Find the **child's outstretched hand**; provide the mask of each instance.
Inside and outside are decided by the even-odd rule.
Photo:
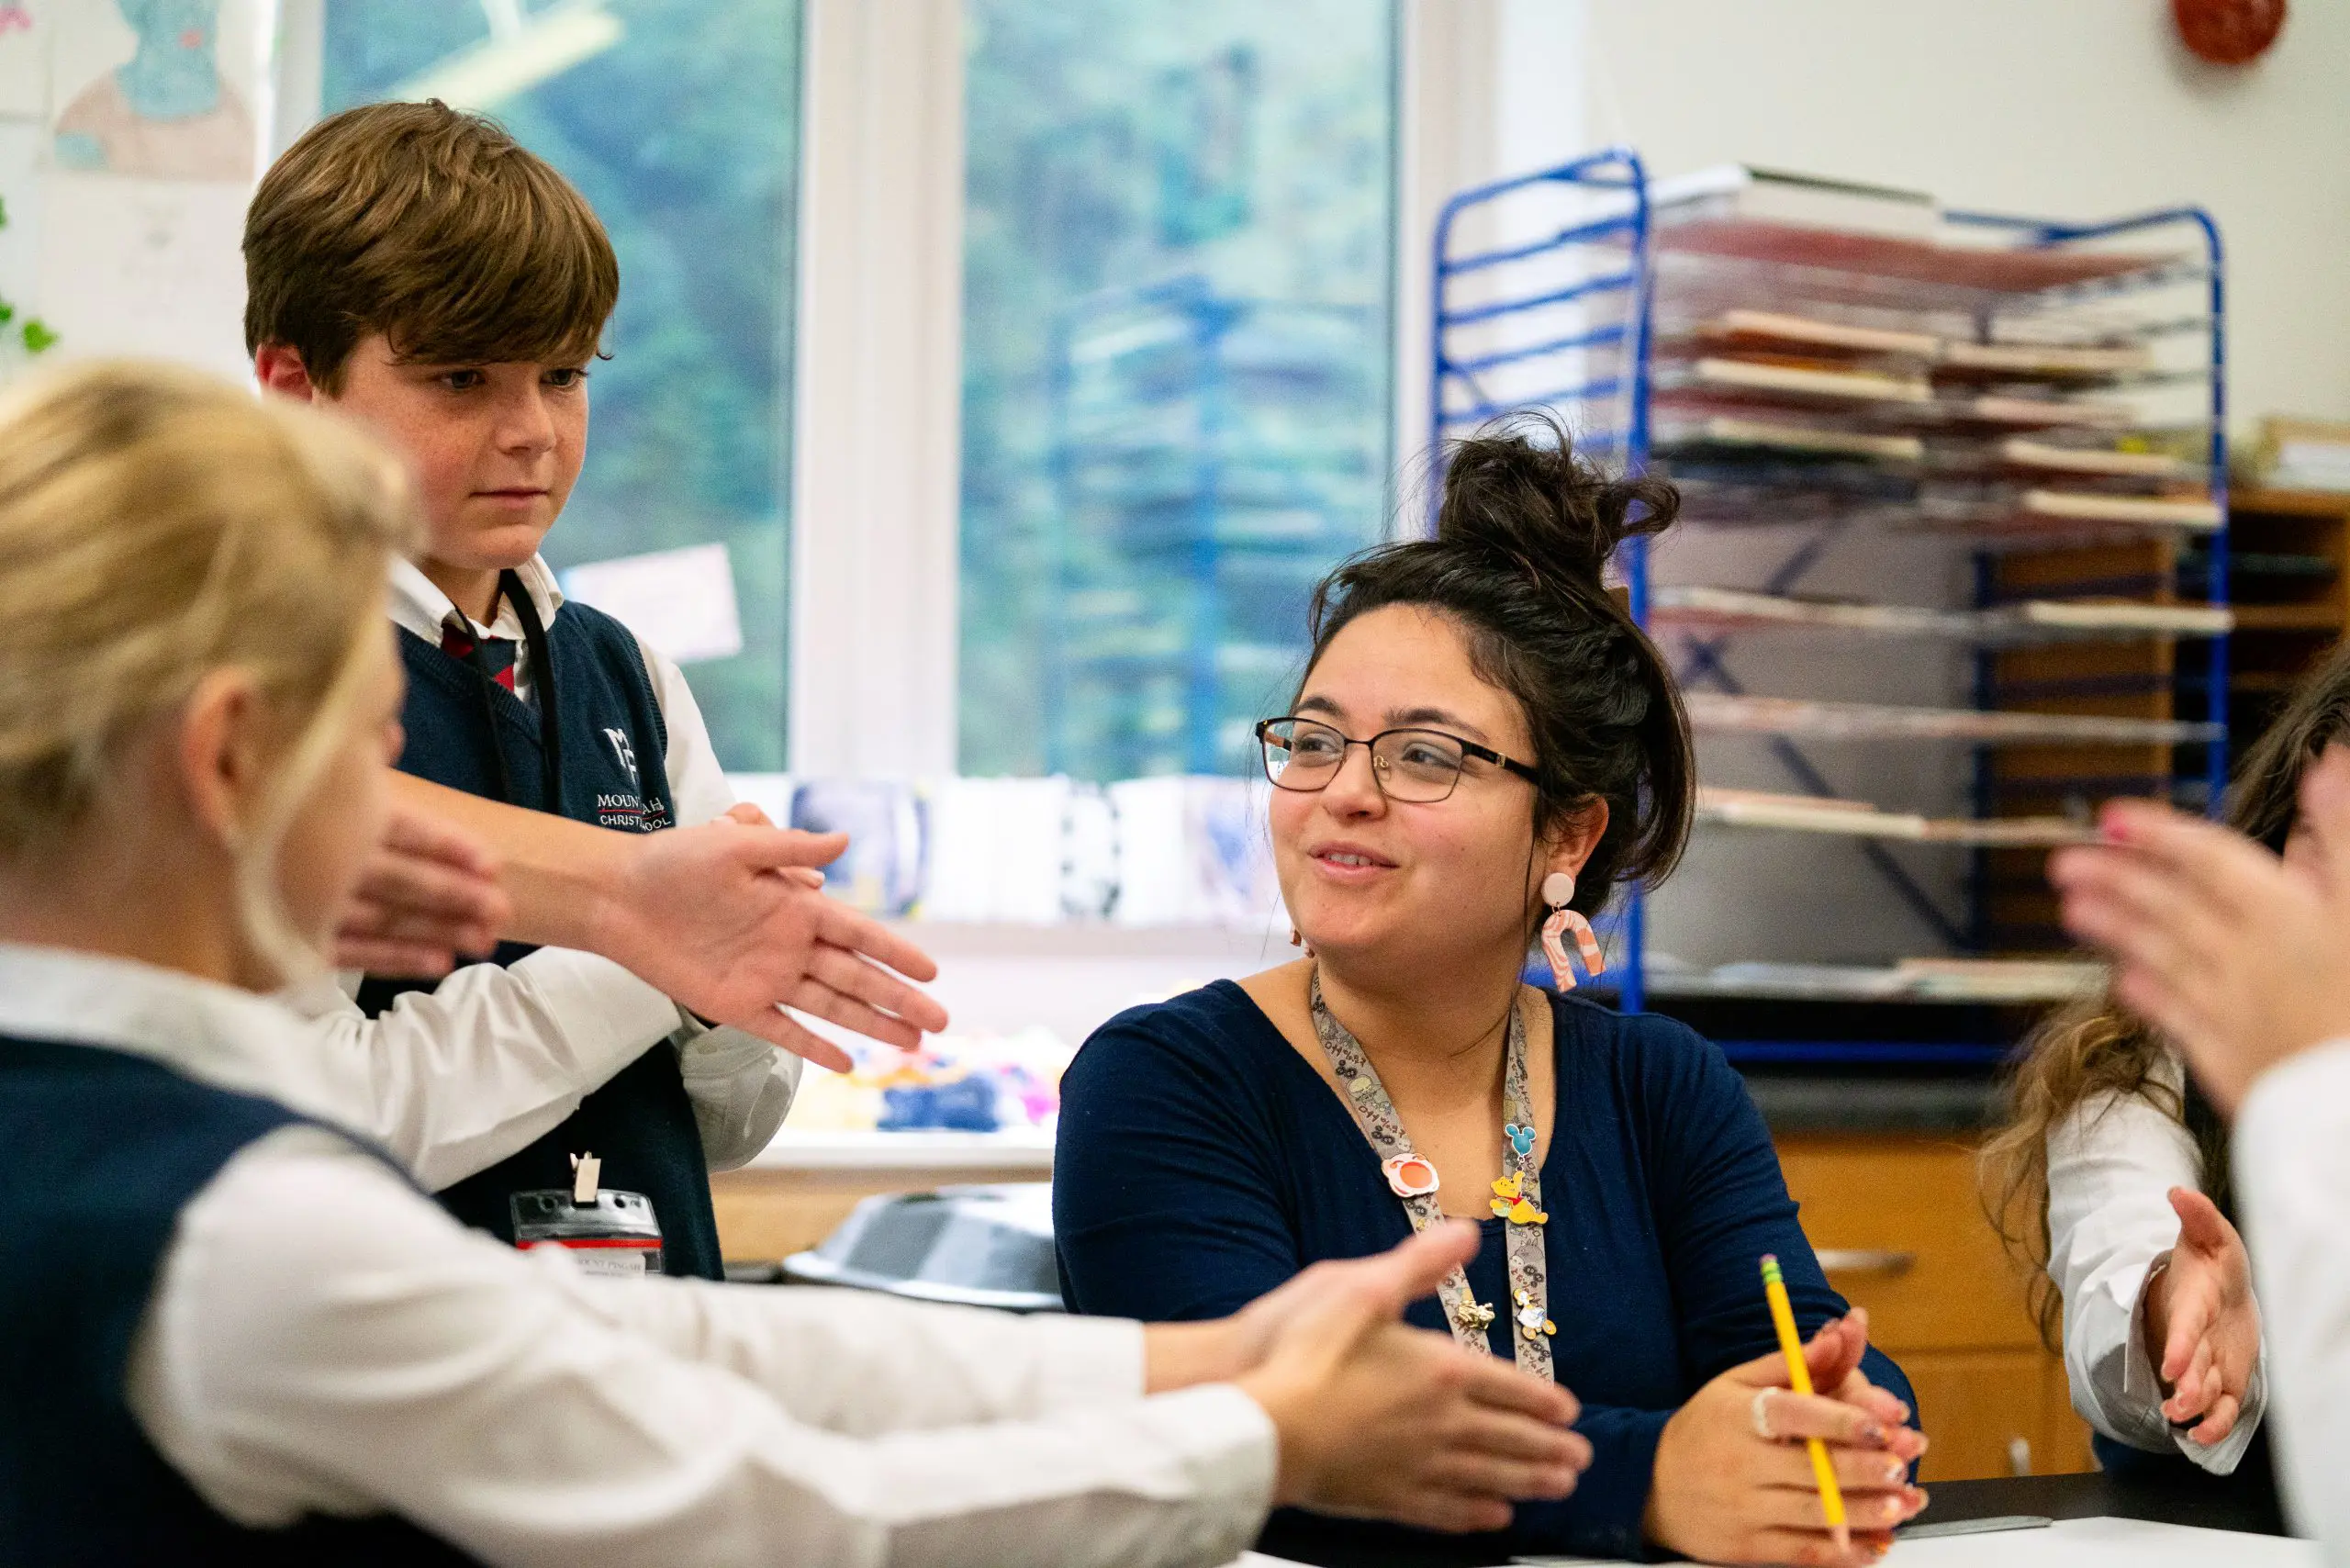
[[[429,814],[396,801],[382,843],[364,869],[335,933],[333,961],[338,968],[406,978],[436,978],[450,971],[459,956],[476,957],[489,952],[513,912],[499,884],[496,856],[473,837]]]
[[[2237,1425],[2258,1358],[2262,1330],[2246,1249],[2237,1231],[2206,1195],[2185,1187],[2173,1187],[2167,1197],[2181,1221],[2181,1232],[2167,1266],[2146,1298],[2144,1322],[2146,1348],[2170,1394],[2160,1408],[2173,1425],[2195,1422],[2188,1435],[2199,1444],[2223,1440]]]

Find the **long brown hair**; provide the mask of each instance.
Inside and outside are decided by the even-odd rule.
[[[2048,1136],[2079,1107],[2098,1095],[2135,1095],[2187,1126],[2198,1148],[2199,1186],[2224,1210],[2230,1206],[2229,1147],[2225,1126],[2189,1085],[2182,1092],[2156,1070],[2170,1048],[2108,994],[2074,1002],[2042,1021],[2020,1051],[2006,1086],[2008,1122],[1980,1151],[1985,1204],[2007,1246],[2034,1270],[2031,1296],[2043,1338],[2053,1350],[2058,1345],[2063,1303],[2047,1271],[2051,1243],[2048,1226]],[[2308,678],[2243,760],[2226,797],[2223,821],[2274,851],[2281,851],[2295,822],[2300,784],[2308,767],[2332,743],[2350,739],[2350,643],[2344,643]]]

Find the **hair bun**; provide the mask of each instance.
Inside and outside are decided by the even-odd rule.
[[[1677,513],[1678,493],[1671,484],[1652,477],[1612,479],[1572,450],[1572,438],[1562,424],[1548,411],[1528,411],[1511,415],[1452,446],[1442,483],[1436,537],[1442,543],[1486,548],[1516,559],[1538,578],[1558,574],[1584,588],[1595,587],[1617,546],[1628,537],[1654,534],[1667,526]]]

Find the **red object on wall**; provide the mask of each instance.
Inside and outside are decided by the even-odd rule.
[[[2173,17],[2183,42],[2195,55],[2213,63],[2233,65],[2247,63],[2266,51],[2279,35],[2287,15],[2287,0],[2172,0]]]

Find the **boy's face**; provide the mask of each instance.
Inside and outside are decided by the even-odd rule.
[[[359,418],[397,444],[413,466],[429,532],[428,556],[464,572],[498,571],[519,566],[534,554],[566,502],[582,464],[588,420],[588,372],[583,365],[518,363],[435,364],[401,361],[381,333],[359,342],[346,365],[340,392],[320,399]]]

